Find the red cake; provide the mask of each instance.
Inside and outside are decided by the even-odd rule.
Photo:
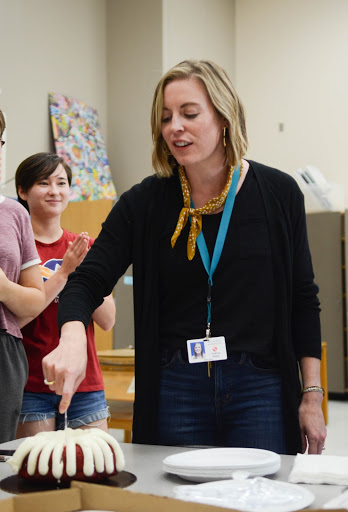
[[[8,462],[19,477],[36,480],[54,481],[58,480],[64,482],[71,480],[98,481],[119,473],[124,467],[124,458],[123,453],[117,441],[109,434],[97,428],[83,429],[68,429],[50,432],[41,432],[34,436],[26,438],[23,443],[19,446],[13,456]]]

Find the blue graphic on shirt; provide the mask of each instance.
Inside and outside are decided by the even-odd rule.
[[[63,260],[61,259],[50,259],[40,266],[40,271],[42,279],[44,283],[60,268]],[[55,297],[54,302],[58,302],[59,300],[59,293],[56,298]]]

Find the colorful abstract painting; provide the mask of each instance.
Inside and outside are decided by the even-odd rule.
[[[105,199],[116,199],[116,192],[109,166],[106,149],[101,130],[97,111],[93,108],[76,99],[55,93],[49,93],[49,107],[54,140],[56,151],[70,166],[73,172],[73,176],[70,199],[73,201]]]

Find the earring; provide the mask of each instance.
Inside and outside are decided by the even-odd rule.
[[[224,127],[223,130],[223,146],[226,147],[226,127]]]

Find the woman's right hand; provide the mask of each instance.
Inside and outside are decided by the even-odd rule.
[[[61,266],[59,271],[67,277],[71,273],[75,270],[78,265],[82,262],[86,255],[89,249],[88,247],[89,237],[87,232],[81,232],[77,238],[73,242],[69,242],[69,246],[64,255]]]
[[[59,408],[61,415],[68,409],[73,395],[84,378],[86,373],[87,359],[87,341],[85,328],[82,322],[76,321],[66,322],[62,327],[59,345],[47,355],[42,360],[43,375],[46,380],[53,383],[48,387],[57,394],[62,396]]]

